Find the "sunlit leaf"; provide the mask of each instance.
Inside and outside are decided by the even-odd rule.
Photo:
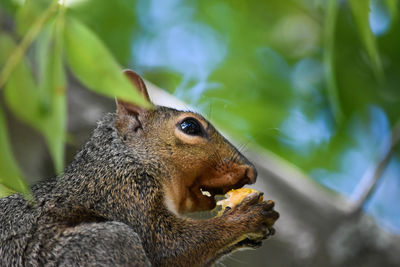
[[[341,122],[343,118],[342,108],[341,108],[339,99],[338,94],[335,71],[334,59],[335,47],[335,28],[336,23],[338,8],[338,4],[336,0],[328,0],[327,4],[324,29],[324,67],[328,93],[327,94],[329,101],[331,111],[335,118],[337,123]]]
[[[1,69],[9,56],[9,53],[14,49],[15,45],[14,41],[12,39],[9,35],[0,32],[0,67]]]
[[[10,76],[14,69],[20,62],[23,59],[28,48],[32,43],[40,32],[46,23],[53,15],[57,11],[58,5],[58,1],[53,1],[52,4],[47,7],[35,21],[30,27],[19,44],[10,54],[5,65],[2,69],[0,73],[0,87],[3,87],[7,82]]]
[[[26,193],[30,193],[26,185],[23,181],[23,178],[21,172],[18,167],[12,154],[12,151],[9,145],[9,139],[7,133],[7,129],[3,113],[0,107],[0,198],[14,193],[18,191]],[[15,45],[11,37],[5,34],[0,34],[0,66],[2,66],[8,57],[9,53],[14,49]]]
[[[35,45],[36,51],[36,55],[38,82],[38,89],[40,97],[40,112],[44,115],[48,115],[51,111],[52,107],[52,103],[53,91],[51,90],[50,77],[52,75],[47,72],[52,71],[49,67],[49,62],[52,61],[51,55],[54,42],[53,38],[54,33],[55,21],[51,21],[42,31],[38,37]]]
[[[382,67],[375,38],[373,34],[369,25],[370,1],[368,0],[349,0],[350,7],[353,15],[356,22],[359,34],[367,52],[370,58],[376,75],[377,75],[378,79],[382,79],[383,73]]]
[[[37,87],[30,71],[25,61],[26,60],[22,60],[15,68],[8,80],[5,90],[5,97],[6,103],[13,112],[18,117],[26,123],[35,128],[40,130],[40,116],[38,107],[40,100]],[[7,52],[11,52],[15,46],[15,44],[9,37],[8,41],[11,45],[9,47],[10,50]],[[6,37],[0,38],[5,40]]]
[[[13,194],[17,192],[13,190],[0,183],[0,198],[8,196]]]
[[[36,0],[26,0],[22,2],[21,1],[21,5],[18,10],[16,16],[16,21],[17,31],[21,36],[25,34],[35,21],[40,17],[41,13],[45,8],[44,4],[47,4],[44,2],[48,2],[50,1]]]
[[[3,111],[0,106],[0,184],[4,186],[0,188],[0,197],[6,194],[12,193],[12,191],[21,192],[28,197],[30,195],[28,187],[24,181],[22,174],[18,167],[16,162],[13,156],[11,147],[9,146],[10,142],[8,137],[6,123]]]
[[[65,133],[66,115],[65,92],[65,81],[62,63],[62,39],[63,35],[56,22],[51,22],[40,36],[41,40],[38,44],[39,48],[43,46],[46,53],[38,60],[43,67],[41,75],[41,79],[40,86],[37,86],[33,77],[25,61],[20,62],[15,68],[8,81],[5,92],[5,98],[7,103],[10,108],[18,117],[43,134],[45,137],[57,172],[62,171],[64,164],[64,151]]]
[[[65,45],[68,64],[75,75],[81,82],[93,91],[112,97],[116,97],[139,104],[143,106],[150,106],[137,91],[133,89],[131,84],[128,80],[122,73],[121,68],[99,38],[88,28],[78,20],[70,17],[67,21],[65,31]]]
[[[45,100],[49,100],[49,103],[41,103],[48,109],[43,119],[41,130],[45,136],[57,172],[61,172],[64,167],[64,160],[65,150],[64,145],[65,141],[66,121],[66,99],[65,95],[66,87],[66,82],[64,74],[63,59],[63,34],[64,22],[61,13],[56,21],[49,25],[48,32],[44,34],[44,41],[40,44],[42,53],[38,53],[39,55],[40,74],[41,78],[40,83],[40,91],[42,96],[46,96]]]
[[[109,50],[119,63],[123,65],[123,66],[131,62],[131,47],[136,31],[136,24],[138,23],[136,15],[138,11],[134,1],[118,0],[113,0],[111,5],[113,12],[110,12],[110,0],[96,0],[96,7],[94,8],[94,1],[80,0],[78,1],[70,1],[77,4],[68,6],[69,9],[73,11],[74,16],[91,29],[98,36],[99,36]]]

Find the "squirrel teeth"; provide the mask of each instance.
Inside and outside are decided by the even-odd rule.
[[[202,194],[203,195],[208,197],[212,197],[211,193],[207,191],[202,189],[201,187],[200,190]]]

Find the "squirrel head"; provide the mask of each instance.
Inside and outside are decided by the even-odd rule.
[[[216,203],[214,197],[218,194],[223,194],[230,190],[239,188],[246,184],[253,184],[256,180],[257,173],[254,166],[202,116],[194,112],[180,111],[170,108],[159,106],[151,108],[144,108],[134,104],[117,100],[117,118],[115,122],[115,127],[127,148],[137,155],[143,165],[157,160],[164,169],[161,183],[163,187],[166,205],[173,213],[180,213],[214,209]],[[125,74],[140,92],[146,100],[150,101],[145,83],[138,74],[130,70],[125,70]]]

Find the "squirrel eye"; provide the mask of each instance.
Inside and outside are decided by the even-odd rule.
[[[184,120],[180,123],[180,129],[185,133],[189,135],[193,135],[202,136],[203,133],[202,128],[200,124],[196,119],[193,118],[189,118]]]

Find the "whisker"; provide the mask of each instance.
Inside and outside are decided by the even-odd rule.
[[[232,149],[232,151],[230,153],[231,164],[236,163],[238,163],[239,162],[240,154],[237,149]]]
[[[219,162],[219,163],[223,165],[224,163],[221,155],[219,151],[217,151],[219,150],[214,147],[216,146],[213,146],[213,148],[218,158]]]
[[[214,154],[213,152],[210,156],[210,160],[211,158],[212,162],[210,162],[211,167],[215,170],[217,171],[218,169],[218,158],[214,150]]]
[[[242,153],[246,151],[245,150],[252,140],[249,139],[247,142],[243,143],[242,147],[238,150]]]
[[[213,103],[211,98],[209,108],[207,116],[208,120],[210,120],[211,122],[212,117],[211,119],[212,113],[212,105]]]

